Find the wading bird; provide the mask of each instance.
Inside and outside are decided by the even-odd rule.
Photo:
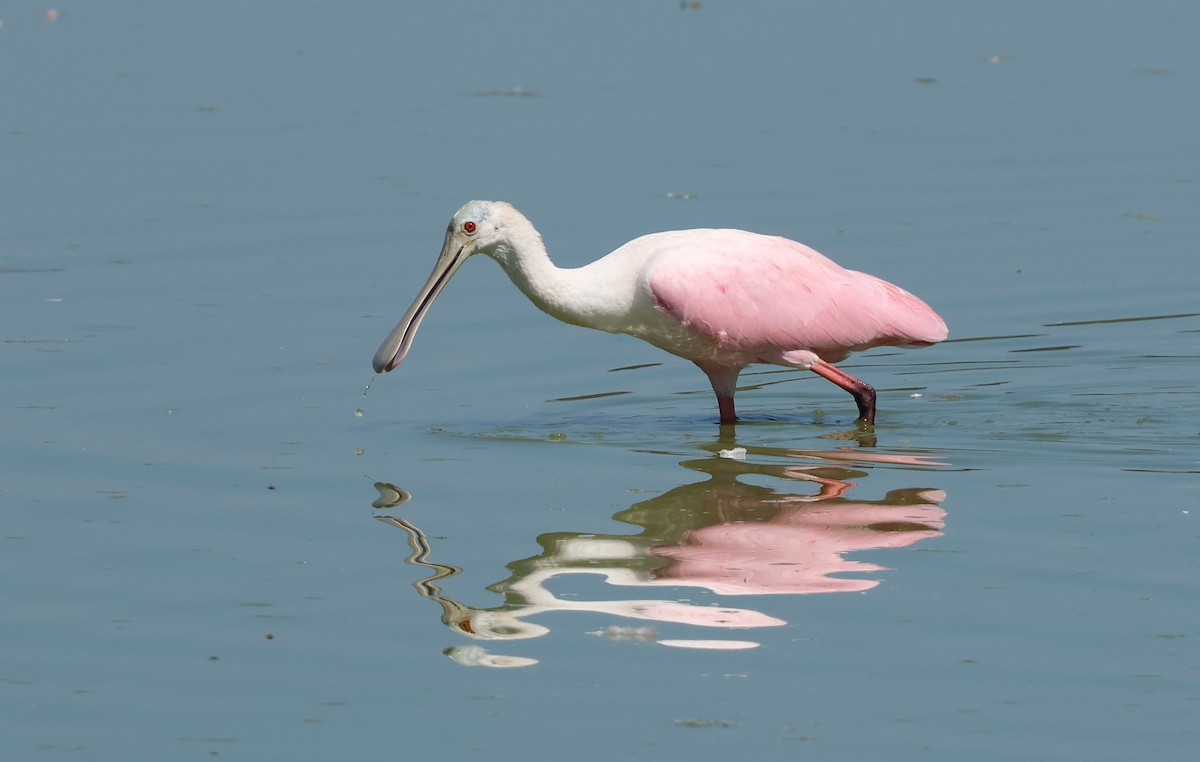
[[[521,213],[505,202],[470,201],[455,213],[446,231],[444,243],[430,277],[373,358],[375,372],[391,371],[405,358],[427,310],[458,269],[471,256],[480,252],[497,261],[513,282],[539,309],[564,322],[614,333],[629,334],[696,364],[707,376],[717,397],[721,424],[736,422],[734,399],[739,372],[749,364],[764,363],[810,370],[850,392],[857,404],[860,424],[874,424],[876,393],[871,386],[834,366],[852,352],[879,346],[925,346],[947,338],[946,324],[928,305],[905,290],[868,274],[845,269],[816,251],[792,240],[731,229],[697,229],[654,233],[632,240],[599,260],[578,268],[558,268],[549,258],[539,233]]]

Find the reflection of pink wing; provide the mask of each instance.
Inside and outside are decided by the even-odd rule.
[[[782,513],[773,521],[718,524],[690,532],[681,545],[652,548],[653,553],[672,562],[655,573],[656,582],[702,586],[720,594],[798,594],[863,591],[878,585],[878,580],[835,577],[839,573],[880,571],[884,567],[843,559],[844,553],[871,548],[902,547],[937,535],[945,512],[936,505],[891,506],[866,504],[842,504],[825,508],[802,507]]]
[[[660,645],[678,648],[714,650],[744,650],[758,647],[760,644],[752,641],[732,640],[677,639],[667,639],[657,641]]]
[[[636,604],[637,617],[659,621],[713,627],[752,628],[784,625],[784,621],[752,610],[723,607],[705,607],[667,601],[654,601]]]

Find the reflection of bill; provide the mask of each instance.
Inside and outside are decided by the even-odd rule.
[[[941,535],[945,515],[941,490],[918,488],[894,490],[878,501],[851,501],[845,495],[867,472],[842,465],[890,464],[922,468],[942,465],[911,457],[858,452],[854,457],[824,458],[809,452],[755,449],[754,453],[793,459],[780,465],[710,457],[681,464],[711,476],[708,480],[682,486],[631,507],[613,518],[641,528],[640,534],[550,533],[538,537],[543,553],[510,563],[511,577],[488,588],[504,596],[505,604],[487,609],[470,608],[442,594],[439,581],[459,573],[460,568],[428,560],[432,549],[425,534],[407,520],[391,517],[378,518],[407,532],[412,550],[408,563],[433,570],[433,574],[414,584],[420,593],[440,603],[443,623],[455,631],[476,641],[538,638],[550,629],[527,619],[550,611],[584,611],[660,625],[680,625],[743,630],[786,624],[783,620],[752,609],[694,604],[679,600],[645,599],[586,600],[555,595],[550,583],[572,574],[602,575],[612,587],[702,587],[720,595],[798,594],[865,591],[879,584],[880,580],[840,575],[881,571],[885,567],[844,558],[847,553],[869,549],[898,548]],[[639,639],[680,647],[743,648],[758,645],[751,640],[661,639],[653,626],[613,627],[599,634],[636,629]],[[500,667],[524,666],[537,660],[491,654],[479,646],[450,648],[445,653],[461,664]],[[816,494],[788,494],[740,480],[745,477],[767,477],[814,486]],[[797,456],[839,465],[796,466]]]
[[[437,583],[462,571],[458,567],[430,562],[427,557],[431,549],[427,537],[409,521],[392,517],[378,517],[384,522],[408,532],[414,552],[408,562],[435,570],[433,575],[414,584],[421,593],[438,601],[443,609],[443,622],[453,630],[478,640],[512,640],[538,637],[550,632],[547,627],[523,620],[533,615],[551,611],[585,611],[608,614],[630,619],[713,627],[746,628],[783,625],[784,621],[751,610],[691,604],[672,600],[584,600],[558,598],[547,586],[553,579],[572,574],[602,574],[612,585],[625,586],[644,584],[643,573],[621,567],[630,562],[644,563],[647,557],[644,549],[616,536],[605,539],[595,535],[580,535],[557,547],[561,551],[515,562],[523,571],[488,589],[505,593],[508,604],[490,609],[474,609],[445,596]]]

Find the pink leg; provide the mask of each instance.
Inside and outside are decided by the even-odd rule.
[[[850,393],[855,399],[859,413],[859,417],[856,422],[869,425],[874,425],[875,413],[876,393],[873,387],[849,374],[822,360],[819,360],[809,369],[836,384]]]
[[[708,377],[717,398],[721,424],[729,424],[737,421],[734,402],[737,379],[741,368],[733,368],[716,366],[700,367]]]

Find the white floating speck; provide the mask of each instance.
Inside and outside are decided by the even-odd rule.
[[[923,394],[919,393],[914,393],[910,394],[910,399],[918,399],[923,397]]]
[[[747,455],[747,450],[742,447],[736,447],[731,449],[718,451],[718,456],[722,458],[741,460],[745,460]]]

